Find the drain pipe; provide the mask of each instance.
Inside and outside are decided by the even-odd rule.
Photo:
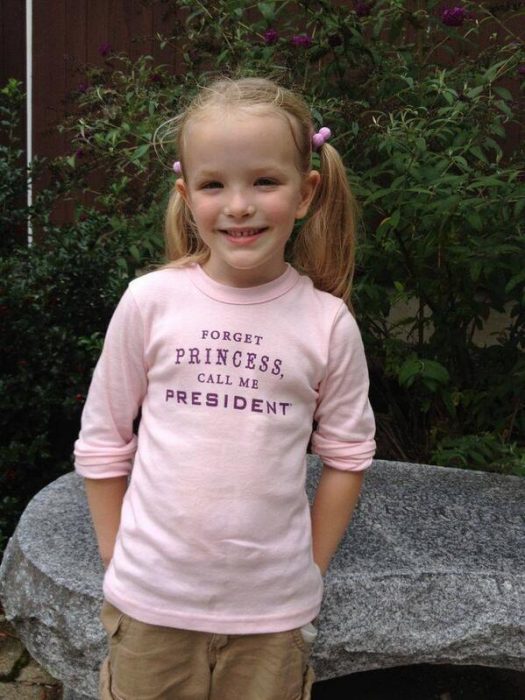
[[[33,114],[33,98],[32,94],[33,90],[33,4],[32,0],[26,0],[26,118],[26,164],[29,169],[33,156],[33,140],[32,136]],[[30,176],[28,174],[27,181],[27,206],[31,208],[33,201],[33,184]],[[33,243],[33,233],[31,217],[28,215],[27,224],[27,245],[30,247]]]

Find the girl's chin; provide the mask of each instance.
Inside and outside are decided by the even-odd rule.
[[[209,260],[203,267],[207,274],[216,281],[227,286],[240,287],[252,287],[257,286],[271,282],[281,276],[286,271],[286,265],[284,261],[269,265],[261,261],[255,261],[252,256],[245,258],[239,256],[234,259],[222,262],[218,265]]]

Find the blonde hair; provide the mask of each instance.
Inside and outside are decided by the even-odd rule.
[[[300,228],[292,245],[291,263],[301,272],[309,276],[318,289],[332,293],[349,303],[354,266],[355,252],[356,207],[341,158],[334,147],[326,142],[319,150],[321,180],[312,202],[308,216]],[[161,125],[155,133],[154,142],[163,145],[168,141],[175,144],[184,174],[184,131],[189,121],[211,109],[240,108],[276,112],[288,120],[298,152],[299,171],[305,176],[311,170],[313,123],[309,108],[300,96],[270,80],[259,78],[244,78],[236,80],[221,79],[200,90],[185,111]],[[165,220],[166,256],[171,267],[195,263],[203,264],[209,258],[209,250],[199,237],[188,206],[174,185],[170,194]],[[157,136],[161,131],[162,139],[157,142]]]

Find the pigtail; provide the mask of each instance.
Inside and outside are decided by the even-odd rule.
[[[198,235],[188,206],[174,184],[171,190],[164,220],[165,258],[167,262],[160,267],[177,267],[191,263],[203,264],[210,254]],[[173,159],[173,145],[179,145],[177,149],[180,153],[180,134],[185,116],[184,112],[160,124],[154,133],[153,144],[157,156],[163,161],[162,154],[168,151]],[[174,169],[177,176],[181,173],[181,165],[179,160],[175,169],[175,162],[169,170],[172,177]]]
[[[319,150],[321,165],[321,180],[311,207],[311,214],[302,227],[294,243],[293,254],[294,264],[310,277],[318,289],[329,292],[341,298],[350,306],[350,298],[355,259],[356,204],[348,183],[345,167],[337,150],[326,142]]]
[[[188,206],[174,185],[171,191],[165,217],[165,255],[170,267],[193,263],[203,264],[209,256],[208,248],[203,244],[197,232]]]

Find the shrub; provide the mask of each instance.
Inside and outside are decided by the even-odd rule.
[[[70,186],[69,177],[54,179],[51,185],[35,193],[31,207],[27,203],[27,186],[29,181],[37,179],[46,169],[46,161],[35,157],[30,166],[26,166],[24,153],[20,143],[20,111],[25,98],[21,83],[11,78],[0,90],[0,255],[7,254],[17,246],[27,241],[27,225],[30,220],[34,226],[43,226],[47,225],[52,204],[60,194]]]
[[[5,217],[1,220],[3,237],[0,260],[0,335],[2,339],[2,370],[0,380],[0,552],[25,505],[34,493],[62,473],[72,468],[71,453],[79,430],[81,410],[110,316],[129,279],[135,275],[138,268],[159,257],[161,248],[160,217],[161,203],[128,217],[117,215],[118,188],[111,184],[96,208],[84,209],[78,205],[74,224],[55,226],[50,223],[50,209],[57,198],[76,184],[78,192],[82,185],[80,174],[66,160],[40,161],[28,171],[19,162],[20,151],[15,132],[22,95],[19,84],[11,80],[3,94],[4,115],[11,116],[3,122],[10,137],[2,152],[4,158],[3,169],[11,173],[0,192],[0,200]],[[20,195],[27,177],[36,174],[52,174],[52,186],[37,193],[33,207],[29,207]],[[27,219],[38,231],[38,242],[28,248],[23,236]],[[17,201],[13,220],[21,225],[16,232],[9,225],[8,210]],[[158,234],[156,242],[152,230]]]
[[[36,491],[63,472],[71,469],[71,451],[79,429],[80,414],[108,321],[129,277],[126,236],[114,235],[106,216],[91,212],[88,218],[71,227],[48,232],[45,241],[30,248],[21,247],[0,260],[0,333],[3,340],[2,375],[0,381],[0,430],[2,437],[0,448],[0,520],[12,525],[27,501]]]

